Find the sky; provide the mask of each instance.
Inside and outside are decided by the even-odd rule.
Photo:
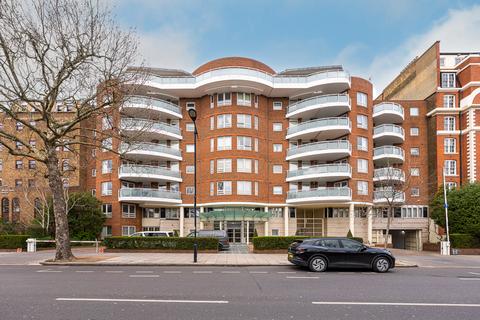
[[[340,64],[353,75],[369,79],[374,83],[375,92],[379,92],[416,56],[422,53],[437,40],[441,40],[441,52],[480,52],[480,0],[333,0],[168,0],[109,0],[118,23],[124,28],[134,28],[139,40],[139,61],[150,67],[177,68],[191,72],[201,64],[217,58],[229,56],[242,56],[262,61],[277,71],[292,68]]]

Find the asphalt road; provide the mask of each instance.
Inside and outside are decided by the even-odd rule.
[[[192,319],[409,319],[480,319],[480,270],[455,268],[416,268],[396,269],[386,274],[376,274],[367,270],[355,271],[331,271],[321,274],[311,273],[295,267],[86,267],[0,266],[0,320],[19,319]]]

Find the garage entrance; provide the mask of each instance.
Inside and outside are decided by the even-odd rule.
[[[391,239],[393,248],[403,249],[410,250],[419,250],[419,245],[418,241],[419,237],[419,230],[390,230]]]

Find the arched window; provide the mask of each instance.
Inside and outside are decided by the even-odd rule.
[[[1,204],[2,220],[5,224],[6,223],[9,221],[9,199],[7,198],[2,198]]]
[[[35,198],[34,201],[34,219],[40,219],[41,217],[42,206],[41,201],[39,198]]]
[[[15,223],[20,221],[20,203],[19,198],[13,198],[12,201],[12,223]]]

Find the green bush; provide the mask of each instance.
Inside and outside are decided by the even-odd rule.
[[[170,237],[109,237],[104,239],[103,244],[110,249],[147,249],[172,250],[193,250],[193,246],[195,239],[187,237],[186,238]],[[197,240],[199,250],[218,250],[218,238],[203,238],[199,237]]]
[[[311,238],[315,238],[317,237],[299,236],[264,236],[260,237],[253,237],[253,245],[255,250],[287,250],[290,244],[297,240],[301,240]],[[363,239],[359,237],[351,237],[350,239],[363,243]]]
[[[454,248],[479,248],[480,246],[480,242],[478,238],[469,234],[458,234],[453,233],[455,234],[450,234],[451,247]]]
[[[0,235],[0,249],[9,249],[24,248],[24,249],[27,247],[26,240],[31,237],[27,235]]]

